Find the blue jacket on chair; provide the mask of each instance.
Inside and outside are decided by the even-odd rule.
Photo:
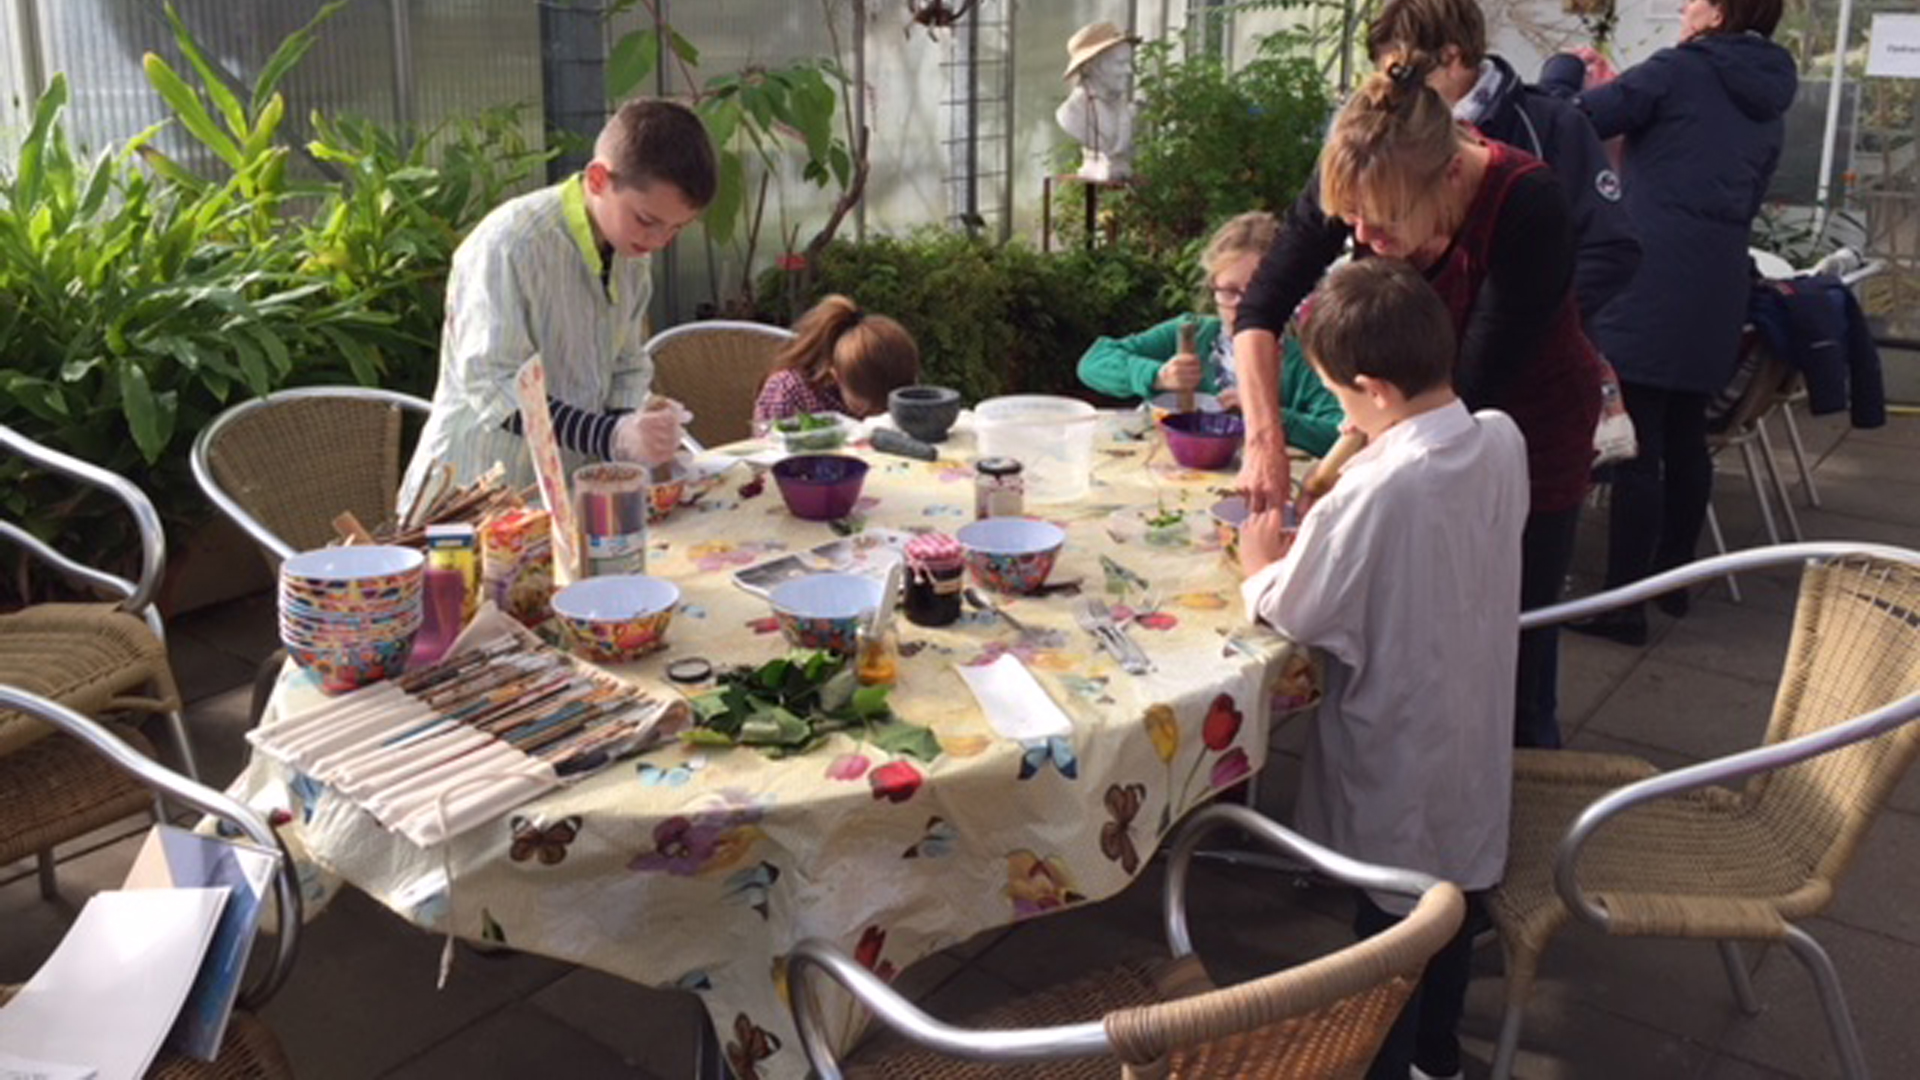
[[[1886,424],[1886,406],[1883,376],[1878,353],[1863,313],[1851,289],[1832,276],[1802,275],[1793,279],[1755,282],[1749,298],[1748,319],[1776,352],[1802,373],[1808,392],[1810,410],[1815,416],[1849,409],[1853,427],[1876,428]]]

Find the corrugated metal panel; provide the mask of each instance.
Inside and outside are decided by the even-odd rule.
[[[531,145],[541,143],[541,113],[540,48],[537,6],[527,0],[417,0],[407,5],[415,97],[412,114],[423,129],[499,106],[520,106],[522,127]]]

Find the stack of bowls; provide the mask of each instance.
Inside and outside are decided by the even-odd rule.
[[[327,694],[343,693],[402,672],[423,618],[424,555],[416,549],[390,546],[361,546],[324,549],[297,555],[284,561],[279,582],[281,639],[298,665],[314,674]]]

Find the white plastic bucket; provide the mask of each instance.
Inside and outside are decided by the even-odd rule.
[[[1075,399],[1048,395],[1011,395],[984,400],[973,411],[977,445],[981,457],[1009,457],[1022,462],[1026,501],[1033,503],[1058,503],[1079,500],[1090,492],[1094,440],[1098,417],[1093,405]]]

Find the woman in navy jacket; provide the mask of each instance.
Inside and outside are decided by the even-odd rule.
[[[1610,518],[1607,587],[1621,585],[1692,559],[1708,506],[1712,469],[1706,441],[1705,404],[1732,376],[1749,291],[1748,236],[1780,157],[1785,113],[1798,87],[1791,54],[1769,39],[1782,11],[1781,0],[1688,0],[1683,11],[1681,44],[1661,50],[1614,81],[1573,98],[1602,138],[1625,135],[1625,201],[1644,251],[1640,269],[1623,295],[1599,313],[1588,332],[1617,371],[1640,446],[1639,457],[1616,468]],[[1646,640],[1645,612],[1637,607],[1574,627],[1635,645]],[[1542,84],[1565,85],[1573,57],[1550,59]],[[1685,613],[1684,593],[1660,598],[1664,611]]]

